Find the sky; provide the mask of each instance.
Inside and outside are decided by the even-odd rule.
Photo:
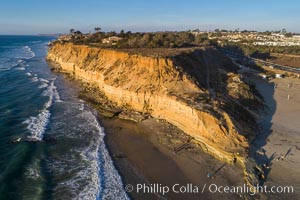
[[[271,30],[280,30],[284,28],[290,32],[300,32],[300,0],[0,0],[0,34],[17,34],[66,33],[72,28],[84,32],[94,31],[94,27],[101,27],[103,31],[118,31],[122,29],[126,31],[157,31],[198,29],[203,30],[225,29],[232,30],[238,29],[241,30],[256,30],[260,31]]]

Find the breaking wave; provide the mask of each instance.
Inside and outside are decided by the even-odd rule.
[[[35,57],[35,53],[33,52],[29,46],[24,46],[21,51],[19,51],[16,57],[17,58],[26,59],[30,59],[34,57]]]
[[[85,110],[71,119],[75,121],[79,120],[84,122],[84,126],[75,122],[68,122],[70,123],[75,123],[70,125],[77,130],[83,130],[89,133],[89,142],[81,147],[72,149],[70,153],[72,155],[67,155],[57,160],[52,160],[50,168],[57,174],[58,178],[67,172],[72,174],[72,177],[61,182],[55,188],[54,196],[58,196],[62,198],[94,200],[97,199],[109,199],[124,200],[129,199],[123,188],[122,182],[120,176],[115,168],[106,148],[104,141],[104,136],[105,134],[103,129],[99,124],[94,114],[90,111]],[[75,138],[80,137],[80,134],[71,136]],[[68,194],[63,194],[63,191],[67,190]]]
[[[40,141],[43,140],[43,136],[46,129],[48,122],[49,124],[49,119],[51,115],[51,113],[49,110],[54,100],[57,102],[60,101],[60,98],[57,90],[55,84],[54,86],[55,79],[53,79],[48,87],[48,84],[46,90],[44,90],[43,95],[49,97],[48,101],[45,103],[43,108],[41,112],[36,116],[32,116],[28,119],[23,122],[23,123],[28,124],[27,128],[30,132],[31,136],[28,136],[28,139]],[[31,78],[35,81],[36,81],[40,80],[36,77]]]
[[[24,61],[20,59],[14,60],[13,60],[9,58],[0,58],[0,71],[4,71],[9,70],[17,66],[23,62]]]

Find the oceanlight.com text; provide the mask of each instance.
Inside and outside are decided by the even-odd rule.
[[[214,184],[215,183],[209,184],[205,184],[201,186],[192,184],[180,185],[182,184],[175,184],[171,186],[164,185],[156,183],[157,184],[138,184],[134,185],[128,184],[124,187],[127,192],[132,192],[148,194],[158,194],[165,195],[169,193],[188,194],[202,194],[205,192],[213,193],[236,194],[245,194],[254,195],[258,193],[275,194],[279,194],[281,193],[285,194],[289,194],[294,192],[294,186],[260,186],[258,185],[254,187],[250,187],[245,184],[241,186],[225,186]]]

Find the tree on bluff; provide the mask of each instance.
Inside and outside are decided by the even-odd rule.
[[[95,27],[94,29],[97,33],[101,31],[101,28],[99,27]]]
[[[74,29],[70,29],[70,34],[73,34],[75,30]]]

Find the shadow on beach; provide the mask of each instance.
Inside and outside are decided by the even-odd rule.
[[[250,148],[250,157],[253,158],[258,167],[259,171],[263,172],[263,176],[259,176],[260,184],[262,186],[267,179],[269,173],[270,173],[273,160],[276,158],[276,152],[272,152],[271,156],[268,156],[264,147],[268,141],[268,137],[272,134],[273,130],[271,129],[272,125],[272,118],[275,113],[276,109],[276,102],[274,98],[275,89],[277,88],[275,84],[262,79],[260,77],[251,75],[253,76],[249,77],[250,81],[254,83],[258,92],[259,92],[264,99],[264,105],[265,103],[264,109],[259,111],[259,117],[257,121],[259,126],[259,131],[256,136],[256,137],[252,142]]]

